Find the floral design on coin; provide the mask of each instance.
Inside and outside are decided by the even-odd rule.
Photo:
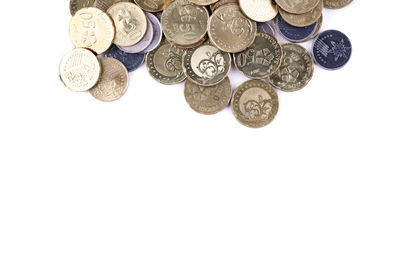
[[[353,1],[351,0],[323,0],[324,6],[326,8],[333,9],[337,9],[342,8],[348,5]]]
[[[92,7],[94,7],[95,4],[95,0],[70,0],[70,12],[72,16],[79,10],[83,8]]]
[[[310,11],[318,5],[319,0],[275,0],[275,1],[281,8],[290,13],[297,14],[302,14]]]

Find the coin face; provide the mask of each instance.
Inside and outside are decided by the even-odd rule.
[[[190,107],[197,112],[208,115],[214,114],[223,110],[228,105],[232,95],[232,90],[229,78],[227,76],[223,81],[216,85],[212,86],[202,86],[192,82],[188,79],[186,79],[184,92],[185,98]]]
[[[239,53],[234,54],[234,61],[237,68],[247,77],[254,79],[260,79],[267,78],[271,74],[277,70],[281,63],[282,53],[281,47],[275,37],[268,33],[262,32],[258,32],[256,38],[254,42],[250,47],[243,51]]]
[[[288,40],[288,41],[295,42],[301,42],[305,41],[313,35],[317,28],[317,22],[309,26],[303,27],[296,27],[289,24],[285,21],[283,19],[279,14],[276,19],[276,27],[281,36]]]
[[[147,20],[145,15],[143,11],[136,5],[132,3],[128,2],[121,2],[113,5],[107,10],[114,22],[116,30],[116,34],[115,36],[114,43],[119,46],[131,46],[139,42],[144,36],[146,32],[147,28]]]
[[[278,8],[276,4],[271,0],[239,0],[239,2],[240,8],[245,15],[249,18],[255,21],[260,22],[265,22],[274,19],[278,13]]]
[[[119,99],[126,91],[128,87],[129,81],[129,77],[128,72],[124,65],[119,61],[113,58],[101,58],[100,61],[102,69],[102,73],[100,79],[96,85],[91,89],[89,91],[96,99],[107,102],[113,101]]]
[[[166,38],[177,45],[184,46],[186,47],[201,41],[207,32],[207,22],[209,17],[207,9],[204,7],[192,4],[186,0],[176,0],[168,4],[166,8],[165,8],[161,18],[162,29]]]
[[[135,3],[141,8],[146,11],[151,12],[157,12],[162,11],[171,0],[135,0]]]
[[[260,80],[249,80],[238,87],[234,92],[231,103],[231,107],[234,115],[239,122],[246,126],[254,128],[259,128],[267,125],[274,119],[278,111],[279,105],[278,96],[277,94],[270,84]]]
[[[133,2],[133,0],[95,0],[94,8],[95,7],[96,7],[104,11],[106,11],[113,5],[117,3],[124,2]]]
[[[322,14],[323,4],[323,0],[320,0],[318,4],[315,8],[308,12],[303,14],[294,14],[287,12],[280,8],[279,11],[280,14],[285,21],[291,25],[298,27],[303,27],[308,26],[314,23],[320,18]]]
[[[101,72],[101,67],[99,62],[96,56],[90,50],[82,48],[75,48],[64,56],[61,61],[59,67],[59,74],[62,81],[70,90],[75,91],[81,92],[86,91],[92,88],[96,84],[99,79]]]
[[[322,67],[329,70],[335,70],[340,68],[347,64],[350,59],[352,52],[352,47],[351,43],[349,39],[346,35],[339,31],[335,30],[330,30],[320,33],[315,39],[313,45],[312,53],[316,63]]]
[[[205,6],[210,5],[217,2],[219,0],[188,0],[192,3],[200,6]]]
[[[311,79],[313,75],[314,70],[313,61],[310,54],[306,49],[299,45],[295,44],[282,44],[283,53],[283,57],[281,65],[278,70],[269,77],[269,79],[273,86],[283,91],[290,92],[299,90],[305,87]]]
[[[231,66],[231,61],[230,54],[222,51],[218,49],[214,46],[208,42],[198,47],[186,50],[183,57],[183,68],[186,75],[188,79],[197,84],[205,86],[210,86],[215,85],[221,82],[227,76]]]
[[[104,12],[99,9],[90,7],[91,8],[83,8],[76,12],[76,13],[71,19],[69,26],[69,32],[70,38],[73,44],[77,47],[81,47],[88,48],[97,53],[100,54],[106,51],[111,45],[115,35],[114,25],[110,17]]]
[[[213,12],[220,7],[227,4],[235,4],[239,5],[238,0],[220,0],[215,3],[211,5],[210,6],[211,11]]]
[[[116,45],[112,45],[106,52],[98,56],[101,58],[105,57],[109,57],[114,58],[118,60],[122,63],[124,64],[128,71],[129,72],[133,71],[140,67],[143,63],[144,61],[145,55],[140,53],[135,54],[131,53],[127,53],[119,49]]]
[[[317,5],[320,0],[275,0],[276,3],[284,10],[290,13],[298,14],[302,14],[310,11],[317,6]]]
[[[323,0],[324,4],[324,7],[331,9],[337,9],[342,8],[346,6],[352,2],[352,0]]]
[[[154,33],[153,27],[150,21],[146,15],[147,25],[147,29],[145,34],[141,40],[137,43],[131,46],[118,46],[120,49],[128,53],[139,53],[143,51],[149,46],[153,39],[153,35]]]
[[[70,0],[70,12],[72,16],[79,10],[83,8],[92,7],[94,6],[95,2],[95,0]]]
[[[148,47],[144,50],[140,53],[147,53],[154,50],[160,43],[162,39],[162,31],[160,22],[156,16],[151,13],[147,12],[146,11],[146,15],[150,22],[152,26],[153,30],[153,35],[152,40]]]
[[[252,21],[245,17],[238,6],[234,4],[230,4],[219,7],[217,10],[216,9],[210,18],[208,25],[208,32],[210,40],[216,47],[225,52],[236,53],[244,50],[252,44],[255,38],[257,30],[256,27],[256,22]]]
[[[183,70],[182,65],[182,59],[184,52],[184,50],[175,46],[174,46],[165,40],[163,40],[161,44],[154,50],[146,55],[146,65],[149,72],[152,77],[157,81],[163,84],[176,84],[181,82],[185,80],[186,76]]]

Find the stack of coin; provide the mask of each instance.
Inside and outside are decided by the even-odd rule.
[[[70,0],[70,11],[73,16],[70,23],[70,37],[75,48],[63,57],[60,64],[60,77],[64,84],[73,91],[88,91],[96,98],[103,101],[112,101],[121,97],[128,88],[129,78],[128,73],[136,69],[145,61],[150,76],[162,84],[177,84],[184,81],[184,96],[191,109],[203,114],[214,114],[226,108],[230,103],[235,118],[245,126],[256,128],[265,126],[273,120],[278,112],[279,102],[275,89],[287,92],[300,90],[308,84],[314,74],[314,62],[323,68],[333,70],[340,68],[349,61],[352,49],[349,38],[339,31],[331,30],[319,33],[323,22],[322,13],[323,7],[336,9],[347,5],[353,0],[139,0]],[[228,77],[232,63],[248,80],[233,91]],[[311,53],[298,43],[314,39]],[[280,44],[275,36],[277,32],[290,43]]]

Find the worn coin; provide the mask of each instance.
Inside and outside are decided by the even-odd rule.
[[[96,99],[107,102],[113,101],[118,99],[123,96],[127,89],[129,84],[129,75],[127,70],[123,64],[119,61],[113,58],[101,58],[100,61],[102,68],[102,73],[100,78],[97,84],[91,89],[89,91]]]
[[[76,48],[66,54],[62,59],[59,66],[59,74],[62,81],[70,90],[75,91],[81,92],[86,91],[93,87],[98,81],[101,73],[101,67],[99,62],[96,56],[90,50],[82,48]]]
[[[317,27],[315,31],[306,41],[308,41],[314,39],[319,33],[322,27],[323,20],[323,16],[321,13],[321,15],[317,22]]]
[[[283,37],[289,41],[294,42],[301,42],[305,41],[313,35],[317,28],[317,22],[309,26],[303,27],[296,27],[289,24],[279,15],[278,15],[276,19],[276,27],[278,31],[281,35]]]
[[[278,13],[278,8],[276,4],[271,0],[239,0],[239,4],[240,8],[245,15],[249,18],[255,21],[260,22],[265,22],[274,19]]]
[[[210,40],[216,47],[225,52],[236,53],[244,50],[254,42],[257,31],[256,22],[253,21],[244,16],[238,5],[233,4],[229,4],[220,7],[216,10],[214,12],[210,18],[208,25],[208,32]]]
[[[171,0],[135,0],[135,3],[144,10],[150,12],[157,12],[162,11]]]
[[[253,79],[260,79],[267,78],[271,74],[277,70],[281,63],[282,53],[282,49],[275,37],[265,32],[258,32],[256,38],[254,42],[250,47],[243,51],[239,53],[234,54],[234,61],[237,68],[247,77]]]
[[[133,2],[133,0],[95,0],[95,4],[94,7],[96,7],[104,11],[106,11],[113,5],[117,3],[124,2]]]
[[[340,68],[347,64],[350,59],[352,52],[352,47],[351,43],[349,39],[346,35],[339,31],[335,30],[329,30],[321,33],[314,40],[312,52],[315,62],[322,67],[329,70],[335,70]]]
[[[274,23],[272,19],[271,21],[263,22],[257,22],[257,31],[261,31],[266,32],[274,36],[275,36],[275,30],[273,24]]]
[[[149,19],[150,18],[146,17],[147,23],[147,27],[146,32],[142,39],[137,43],[131,46],[118,46],[120,49],[128,53],[138,53],[144,51],[151,43],[153,39],[153,36],[154,32],[152,24]]]
[[[179,48],[171,44],[164,39],[158,47],[154,50],[146,54],[146,65],[149,72],[152,77],[157,81],[163,84],[174,84],[179,83],[185,80],[186,76],[183,70],[182,65],[182,58],[184,53],[184,49]]]
[[[311,55],[306,49],[299,45],[295,44],[284,44],[282,46],[284,54],[281,65],[278,70],[269,77],[269,79],[273,86],[283,91],[290,92],[299,90],[305,87],[311,79],[313,75],[314,69],[313,61]]]
[[[209,115],[217,113],[221,111],[228,106],[230,100],[232,95],[232,89],[229,78],[227,76],[223,81],[216,85],[212,86],[202,86],[192,82],[188,79],[186,80],[184,88],[184,95],[187,102],[194,111],[204,114]]]
[[[139,42],[144,36],[146,32],[148,24],[146,17],[143,11],[136,5],[132,3],[128,2],[120,2],[111,6],[107,11],[111,16],[115,24],[116,32],[114,43],[119,46],[131,46]]]
[[[323,0],[320,0],[318,4],[315,8],[308,12],[303,14],[294,14],[287,12],[284,10],[280,8],[279,11],[280,14],[285,21],[291,25],[298,27],[303,27],[308,26],[314,23],[321,17],[323,6]]]
[[[192,4],[187,0],[176,0],[168,4],[166,8],[165,8],[161,18],[162,29],[166,38],[172,41],[177,45],[186,46],[194,44],[203,39],[207,32],[207,23],[209,16],[207,9],[204,7]]]
[[[79,10],[83,8],[92,7],[94,7],[95,1],[96,0],[70,0],[70,11],[71,15],[75,15],[75,13]]]
[[[353,1],[351,0],[323,0],[324,2],[324,7],[331,9],[337,9],[342,8],[348,5]]]
[[[220,0],[215,3],[211,5],[210,6],[210,10],[213,12],[220,7],[227,4],[235,4],[239,5],[238,0]]]
[[[231,59],[230,54],[222,51],[218,49],[214,46],[208,42],[198,47],[186,50],[183,57],[183,69],[188,79],[197,84],[204,86],[210,86],[215,85],[222,81],[228,74],[230,70],[231,64]]]
[[[76,13],[71,19],[69,26],[69,32],[70,38],[73,44],[77,47],[81,47],[88,48],[97,53],[100,54],[106,51],[111,45],[115,35],[114,25],[110,17],[104,12],[99,9],[90,7],[91,8],[83,8],[76,12]]]
[[[151,13],[147,12],[146,11],[146,15],[150,22],[153,29],[153,37],[151,42],[150,45],[145,48],[141,53],[147,53],[155,49],[160,43],[162,39],[162,31],[160,22],[156,16]]]
[[[246,126],[254,128],[259,128],[267,125],[274,119],[278,111],[279,105],[278,96],[274,89],[267,83],[261,80],[249,80],[238,87],[234,92],[231,103],[231,108],[236,119],[241,123]]]
[[[197,5],[202,6],[207,6],[215,3],[220,0],[189,0],[189,2],[190,2]]]
[[[275,0],[275,1],[281,8],[290,13],[298,14],[302,14],[310,11],[318,5],[319,0]]]
[[[165,39],[173,45],[183,49],[187,49],[194,48],[199,46],[207,40],[207,37],[206,36],[204,37],[199,41],[193,44],[185,46],[177,44],[171,40],[167,39]]]
[[[145,55],[141,53],[134,54],[130,53],[127,53],[121,50],[115,45],[113,44],[106,52],[98,56],[101,58],[106,57],[116,58],[114,59],[116,59],[123,63],[129,72],[133,71],[140,67],[143,63],[144,61]]]

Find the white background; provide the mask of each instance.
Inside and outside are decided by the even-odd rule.
[[[314,78],[305,89],[292,93],[279,92],[280,110],[275,120],[263,129],[249,129],[237,123],[229,108],[216,115],[207,116],[196,113],[189,108],[183,96],[183,85],[163,86],[152,80],[144,66],[131,75],[131,84],[124,98],[112,103],[99,102],[86,93],[74,93],[63,87],[58,77],[58,64],[61,57],[72,48],[68,35],[69,10],[67,1],[5,1],[2,6],[1,24],[0,167],[0,266],[81,267],[124,266],[147,267],[259,267],[263,266],[280,267],[306,266],[311,267],[400,266],[400,216],[399,123],[400,107],[398,23],[400,4],[396,1],[356,1],[347,8],[335,11],[324,10],[324,29],[337,29],[347,33],[353,44],[353,57],[345,68],[332,72],[316,67]],[[232,71],[231,79],[235,88],[245,80],[238,72]]]

